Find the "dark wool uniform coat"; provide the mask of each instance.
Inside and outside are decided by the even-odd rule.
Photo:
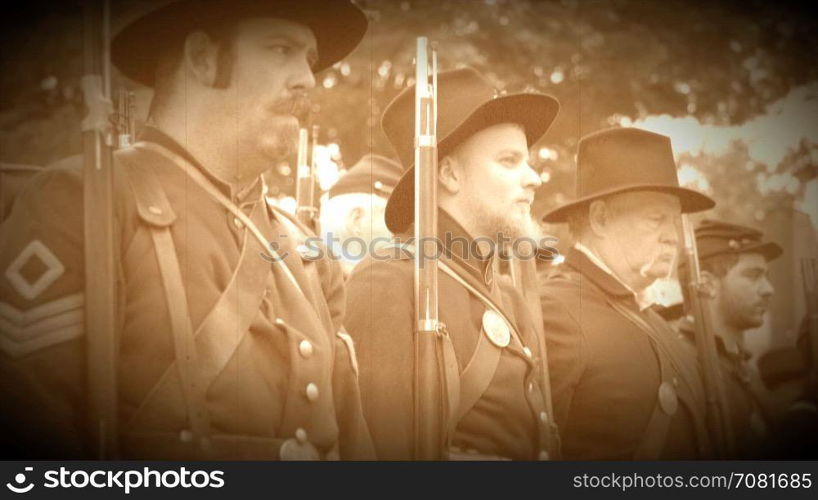
[[[157,459],[267,459],[303,457],[373,458],[371,443],[361,412],[352,340],[341,331],[344,306],[343,279],[338,264],[329,260],[305,261],[295,249],[306,234],[283,214],[270,209],[263,199],[259,182],[242,194],[211,178],[212,183],[254,221],[268,240],[276,244],[304,295],[295,288],[282,269],[261,257],[264,248],[241,223],[172,161],[174,155],[190,168],[208,175],[181,147],[159,131],[149,128],[142,139],[147,144],[166,148],[160,151],[136,147],[118,151],[115,162],[115,224],[119,333],[118,381],[121,453],[124,458]],[[3,406],[4,418],[37,436],[22,446],[36,445],[44,456],[70,458],[88,455],[80,446],[85,404],[82,171],[78,161],[48,168],[28,184],[2,228],[0,301],[2,388],[11,404]],[[161,270],[157,234],[168,229],[183,283],[178,293],[185,296],[196,347],[192,364],[177,355],[169,305],[166,277]],[[205,389],[199,400],[191,398],[183,365]],[[203,426],[193,430],[190,401],[194,403]]]
[[[439,317],[446,326],[452,340],[462,387],[468,385],[466,379],[481,371],[490,375],[490,381],[473,406],[463,410],[463,417],[457,421],[450,445],[458,451],[496,458],[531,460],[548,458],[552,432],[551,421],[546,409],[543,390],[540,342],[521,295],[499,276],[495,276],[490,261],[467,257],[465,247],[471,240],[464,229],[442,210],[439,217],[439,234],[451,234],[453,243],[441,259],[472,285],[494,300],[520,331],[522,344],[513,339],[507,347],[501,349],[496,368],[489,366],[472,366],[468,376],[464,374],[477,349],[500,349],[489,342],[482,328],[482,319],[487,307],[483,302],[447,274],[439,272]],[[413,290],[414,263],[410,253],[387,251],[381,259],[367,258],[355,268],[348,282],[346,328],[355,341],[359,362],[362,403],[379,459],[413,459],[413,341],[415,320]],[[467,244],[463,246],[454,239],[459,238]]]
[[[560,430],[563,458],[584,460],[689,459],[708,457],[709,441],[705,425],[703,388],[696,367],[696,360],[664,321],[650,310],[640,311],[632,292],[611,275],[597,266],[582,252],[572,249],[558,270],[540,281],[541,301],[556,422]],[[615,307],[627,308],[627,317]]]
[[[768,427],[754,389],[760,382],[757,373],[749,366],[750,354],[742,352],[729,352],[720,336],[716,334],[715,339],[718,353],[719,365],[727,401],[727,406],[733,434],[733,456],[727,458],[740,459],[754,459],[763,458],[768,452],[766,440],[768,439]],[[695,324],[686,317],[679,325],[680,336],[695,349]]]

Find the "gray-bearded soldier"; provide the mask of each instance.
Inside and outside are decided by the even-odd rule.
[[[370,249],[390,242],[392,234],[385,225],[384,216],[387,198],[399,181],[402,171],[399,164],[385,157],[375,154],[366,154],[329,190],[327,199],[321,203],[320,224],[322,236],[326,244],[339,260],[346,276],[350,274],[355,265],[363,258]]]
[[[585,136],[578,145],[576,200],[547,213],[545,222],[568,222],[577,243],[566,255],[566,260],[553,275],[541,280],[541,301],[557,425],[560,429],[564,458],[592,460],[675,459],[709,457],[710,443],[705,416],[705,397],[694,353],[678,339],[676,334],[642,299],[644,290],[657,279],[671,273],[679,247],[680,214],[711,208],[715,202],[700,193],[679,187],[669,137],[636,129],[612,129]]]

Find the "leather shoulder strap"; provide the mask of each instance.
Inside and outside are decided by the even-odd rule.
[[[184,282],[170,228],[176,218],[164,191],[150,164],[141,163],[131,160],[134,151],[127,151],[120,156],[127,171],[127,176],[136,200],[139,215],[149,225],[164,290],[174,344],[175,361],[178,367],[185,404],[192,433],[195,439],[201,440],[209,435],[209,420],[205,409],[203,388],[196,381],[197,352],[194,340],[192,323],[188,307]]]
[[[163,188],[150,164],[142,163],[137,160],[139,153],[135,148],[117,152],[117,158],[121,163],[134,195],[138,214],[142,220],[155,227],[163,227],[171,225],[177,217],[168,200]]]

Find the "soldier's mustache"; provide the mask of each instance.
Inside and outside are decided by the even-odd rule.
[[[295,116],[300,120],[306,116],[310,108],[310,103],[308,98],[303,95],[298,95],[281,100],[272,107],[272,111],[277,114]]]
[[[644,278],[649,278],[649,272],[659,260],[668,255],[668,252],[661,251],[657,253],[652,259],[640,267],[639,272],[640,276]],[[663,278],[667,279],[671,277],[673,272],[677,265],[677,261],[679,254],[677,250],[673,250],[671,258],[671,264],[667,273]]]

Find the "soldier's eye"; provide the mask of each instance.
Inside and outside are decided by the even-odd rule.
[[[272,44],[267,46],[266,48],[271,51],[278,54],[283,55],[287,55],[291,53],[292,49],[290,45],[282,43],[278,43],[276,44]]]

